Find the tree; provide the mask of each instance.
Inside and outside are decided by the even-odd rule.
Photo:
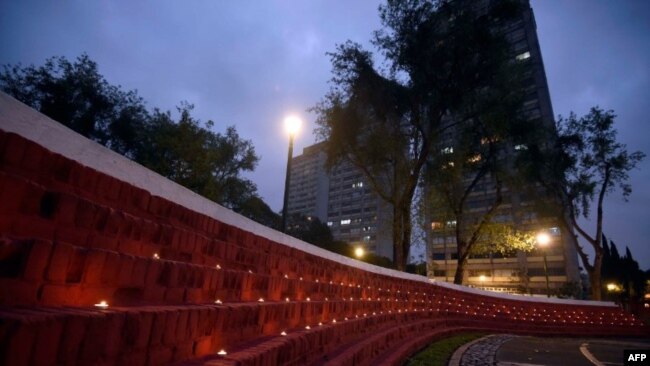
[[[241,201],[240,204],[233,208],[234,211],[259,223],[268,227],[278,230],[280,229],[281,220],[281,216],[275,212],[258,196],[251,191],[248,198]]]
[[[84,54],[72,62],[63,57],[50,58],[41,67],[14,65],[5,65],[0,77],[0,88],[24,103],[81,134],[122,154],[205,197],[266,225],[276,227],[274,213],[258,196],[255,183],[240,176],[243,172],[252,171],[259,160],[251,141],[242,139],[234,127],[227,127],[225,133],[213,132],[214,122],[203,123],[191,116],[193,106],[183,102],[178,109],[180,116],[178,121],[173,120],[171,113],[157,109],[148,112],[141,97],[134,91],[123,91],[120,86],[111,85],[99,72],[97,64]]]
[[[498,19],[506,19],[516,14],[518,7],[513,3],[505,1],[490,9],[486,15],[478,15],[463,1],[438,1],[416,0],[407,2],[390,0],[379,9],[383,29],[375,33],[374,44],[385,58],[388,69],[385,73],[374,66],[372,54],[358,44],[350,42],[338,46],[336,51],[330,54],[333,67],[333,87],[323,100],[315,109],[318,114],[319,136],[327,141],[328,165],[332,167],[342,160],[347,160],[364,173],[374,192],[392,207],[393,259],[398,269],[404,271],[411,243],[413,199],[425,165],[431,155],[436,153],[433,148],[439,136],[449,125],[444,123],[451,113],[458,112],[456,123],[460,124],[477,117],[469,106],[483,98],[483,94],[493,83],[496,75],[508,66],[507,43],[493,28]]]
[[[504,200],[503,191],[507,188],[512,189],[521,185],[519,171],[512,163],[507,153],[511,146],[521,143],[523,126],[529,125],[529,130],[535,129],[535,124],[526,121],[518,111],[521,104],[521,81],[517,78],[519,70],[509,66],[501,75],[497,74],[489,92],[483,92],[481,96],[464,109],[464,114],[469,117],[463,118],[458,115],[453,120],[464,120],[464,123],[454,125],[449,135],[441,139],[438,146],[440,153],[429,159],[423,182],[427,194],[422,204],[426,207],[436,207],[427,216],[454,231],[458,258],[454,282],[462,285],[466,264],[469,256],[476,253],[475,246],[480,245],[482,238],[486,235],[494,235],[497,228],[504,234],[499,240],[492,240],[490,244],[510,246],[508,251],[526,247],[521,245],[514,235],[504,235],[509,232],[514,233],[515,229],[492,222]],[[480,196],[480,211],[472,210],[472,206],[477,204],[477,196]],[[489,191],[494,191],[493,195],[485,195]]]
[[[529,173],[551,194],[554,201],[560,202],[565,211],[559,217],[563,218],[562,227],[565,232],[577,232],[593,249],[595,253],[593,262],[589,262],[589,257],[577,238],[574,243],[591,283],[591,295],[594,300],[600,300],[602,296],[602,288],[601,273],[605,252],[603,243],[604,197],[619,188],[626,201],[631,192],[628,174],[646,155],[639,151],[628,153],[626,146],[617,141],[617,132],[614,127],[615,117],[613,110],[605,111],[595,106],[588,114],[579,118],[572,112],[568,118],[559,117],[557,124],[558,137],[553,138],[554,130],[549,136],[550,146],[531,143],[526,159],[530,160]],[[596,208],[595,229],[592,233],[577,220],[581,217],[590,218],[591,208]],[[618,256],[618,252],[612,242],[610,253],[612,257]]]
[[[333,237],[331,231],[328,226],[315,217],[307,217],[298,214],[294,214],[289,219],[287,234],[288,234],[306,242],[316,245],[320,247],[325,247],[333,242]]]
[[[178,122],[173,120],[170,112],[155,110],[147,127],[146,137],[136,155],[136,160],[145,166],[201,195],[236,211],[242,208],[246,201],[256,195],[256,185],[251,181],[240,176],[243,171],[253,171],[259,159],[256,155],[251,141],[241,139],[234,127],[228,127],[224,134],[212,132],[214,122],[208,121],[203,128],[200,121],[191,116],[192,105],[185,103],[177,108],[180,115]]]
[[[97,64],[83,53],[73,63],[63,57],[54,57],[47,60],[44,65],[39,67],[31,66],[23,68],[20,64],[11,66],[6,64],[0,74],[0,88],[12,96],[42,113],[87,137],[108,147],[121,154],[132,157],[141,137],[148,118],[148,113],[141,98],[136,91],[123,91],[120,86],[110,85],[98,71]]]

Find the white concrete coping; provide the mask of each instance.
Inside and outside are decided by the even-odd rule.
[[[146,190],[152,194],[176,203],[196,212],[209,216],[217,220],[290,247],[324,258],[369,272],[401,279],[424,282],[463,292],[485,296],[511,300],[559,304],[606,306],[616,306],[614,303],[546,298],[535,298],[491,292],[443,282],[434,282],[423,276],[398,271],[369,264],[322,249],[267,227],[225,208],[97,143],[88,139],[0,91],[0,129],[17,134],[41,145],[47,149],[132,185]]]

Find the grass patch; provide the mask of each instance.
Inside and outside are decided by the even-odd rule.
[[[406,365],[409,366],[445,366],[453,353],[462,345],[487,335],[484,333],[464,333],[441,339],[432,343],[419,353],[408,359]]]

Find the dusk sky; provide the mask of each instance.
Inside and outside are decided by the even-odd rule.
[[[261,160],[255,172],[249,175],[265,200],[276,211],[281,209],[288,139],[283,129],[282,120],[287,114],[299,114],[306,123],[296,141],[295,153],[314,142],[313,129],[315,116],[306,110],[317,103],[327,91],[331,67],[326,53],[349,39],[369,46],[372,31],[380,27],[377,11],[379,1],[200,1],[182,2],[174,1],[140,2],[122,1],[17,1],[1,0],[0,5],[0,64],[40,65],[50,56],[64,56],[72,60],[84,52],[99,64],[99,70],[110,83],[122,85],[123,89],[137,89],[150,108],[172,109],[183,100],[195,104],[195,116],[204,121],[213,120],[218,132],[233,124],[242,137],[252,141]],[[632,151],[650,152],[650,2],[646,0],[530,0],[536,16],[539,38],[555,114],[568,115],[571,110],[582,116],[594,105],[616,110],[619,139]],[[628,245],[644,270],[650,268],[650,159],[646,158],[631,175],[632,195],[626,204],[619,191],[609,195],[605,205],[605,234],[615,241],[622,253]]]

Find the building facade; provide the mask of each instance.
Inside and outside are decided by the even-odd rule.
[[[292,168],[290,174],[290,180],[288,204],[287,212],[289,216],[296,215],[300,215],[309,218],[316,217],[322,222],[326,222],[328,215],[328,204],[329,184],[330,180],[325,167],[327,157],[324,148],[324,143],[319,143],[304,148],[302,154],[292,158]]]
[[[546,277],[553,292],[558,290],[567,283],[580,283],[577,253],[569,236],[574,234],[560,231],[557,218],[539,216],[533,212],[530,193],[519,192],[508,187],[503,187],[503,201],[495,215],[493,221],[531,232],[547,232],[552,239],[545,248],[539,248],[527,253],[520,252],[503,255],[493,253],[470,257],[466,266],[465,283],[471,286],[501,292],[542,294],[546,292]],[[523,63],[526,68],[526,94],[524,98],[522,113],[529,123],[539,123],[551,126],[555,123],[533,12],[528,0],[521,0],[525,8],[521,18],[503,25],[500,30],[504,32],[510,44],[513,62]],[[433,206],[429,211],[431,227],[427,229],[427,241],[428,275],[435,280],[453,281],[457,265],[457,256],[454,220],[447,220]],[[488,176],[479,182],[468,198],[466,205],[469,218],[484,214],[495,198],[494,181]],[[472,3],[480,9],[500,0],[483,0]],[[506,146],[507,154],[513,154],[526,146]],[[453,154],[453,148],[441,146],[446,151]]]
[[[293,157],[289,188],[288,211],[289,216],[297,214],[308,218],[315,217],[328,225],[335,240],[340,240],[382,256],[392,258],[392,245],[389,207],[373,192],[363,174],[350,163],[344,162],[329,171],[325,167],[326,160],[325,143],[321,142],[303,149],[303,154]]]

